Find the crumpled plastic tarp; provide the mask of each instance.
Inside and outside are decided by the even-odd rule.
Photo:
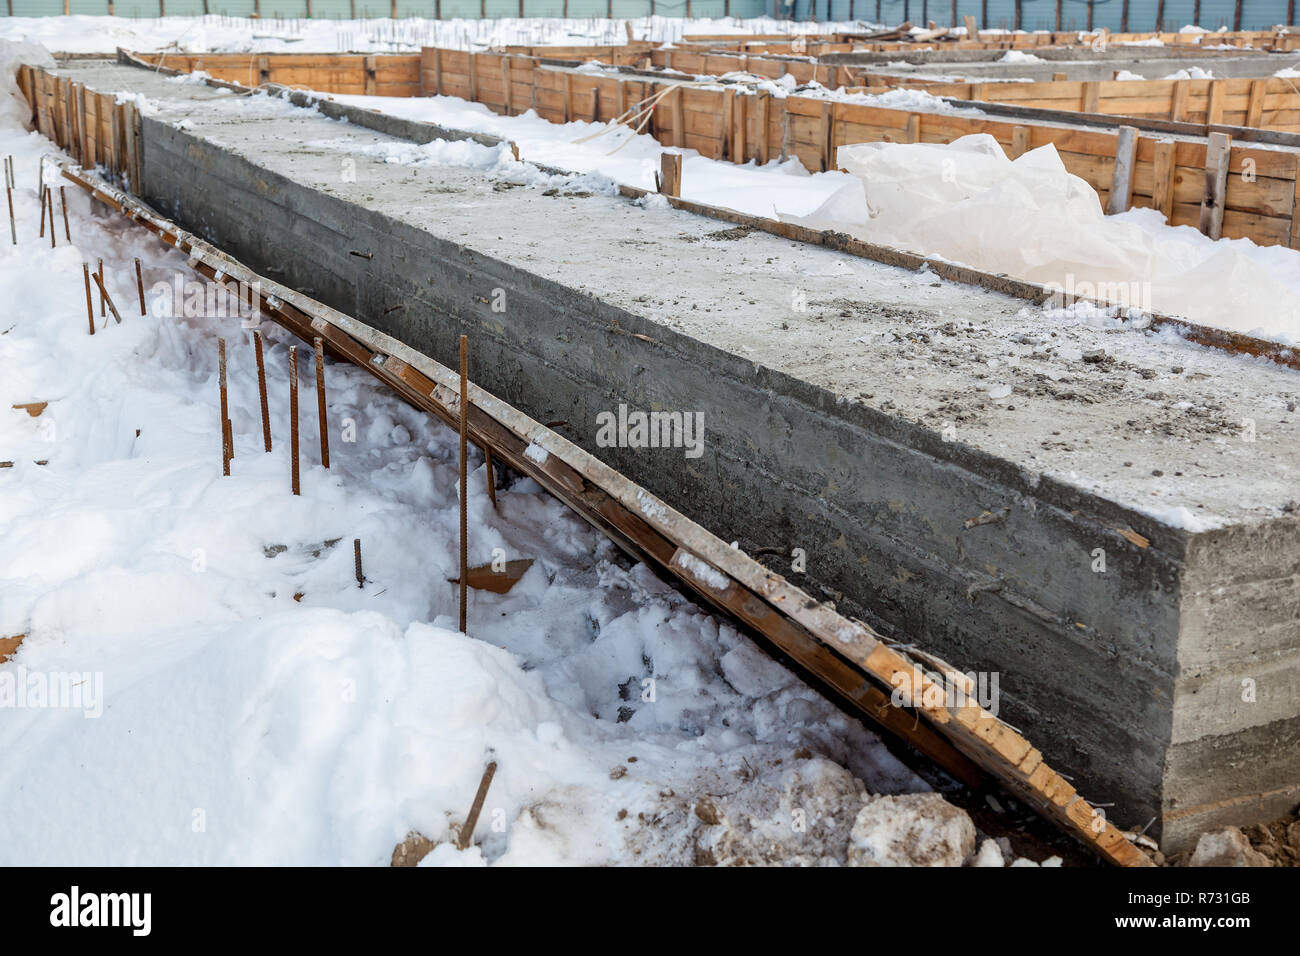
[[[1098,194],[1086,181],[1069,173],[1051,143],[1010,160],[992,135],[976,133],[945,144],[866,143],[839,147],[836,163],[859,181],[842,187],[810,215],[780,218],[821,229],[833,229],[868,240],[1144,310],[1180,316],[1205,325],[1263,336],[1288,343],[1300,343],[1300,253],[1276,247],[1257,247],[1241,242],[1213,242],[1191,229],[1148,231],[1135,222],[1104,215]],[[1295,266],[1296,283],[1281,282],[1256,259],[1265,256],[1274,268]]]

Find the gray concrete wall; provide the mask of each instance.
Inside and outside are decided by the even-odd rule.
[[[903,418],[676,330],[625,300],[546,277],[516,257],[492,254],[490,236],[460,232],[435,218],[419,226],[321,182],[316,167],[297,178],[289,161],[280,172],[163,119],[144,118],[144,199],[256,268],[454,365],[459,334],[472,341],[474,379],[540,421],[566,421],[561,431],[716,533],[747,548],[806,549],[809,573],[789,576],[814,594],[964,668],[1000,672],[1002,717],[1025,732],[1094,801],[1114,804],[1111,817],[1126,827],[1169,815],[1168,847],[1180,845],[1206,820],[1257,818],[1287,796],[1245,802],[1242,797],[1270,788],[1284,793],[1298,777],[1294,691],[1278,693],[1273,707],[1234,714],[1227,706],[1201,706],[1196,683],[1215,652],[1226,658],[1223,681],[1234,681],[1247,648],[1224,647],[1216,635],[1225,630],[1247,643],[1262,634],[1275,642],[1283,669],[1259,673],[1275,680],[1300,646],[1295,627],[1297,541],[1293,520],[1255,521],[1217,536],[1195,535],[1155,522],[1112,497],[1086,492]],[[595,447],[596,416],[623,401],[637,409],[700,409],[709,425],[708,452],[694,461],[679,453]],[[1272,609],[1243,622],[1233,590],[1253,574],[1253,586],[1281,589]],[[1095,549],[1104,548],[1123,573],[1090,574]],[[1151,538],[1144,549],[1116,535],[1115,528],[1138,526]],[[987,510],[1006,514],[994,524],[965,528],[964,521]],[[1223,769],[1243,747],[1255,764],[1230,774]],[[757,249],[779,255],[788,242],[756,236]],[[504,289],[511,309],[495,314],[489,304],[494,289]],[[1015,309],[1000,296],[979,293],[988,310]],[[694,217],[674,213],[680,228],[703,231]],[[1252,542],[1262,533],[1277,545],[1261,552]]]

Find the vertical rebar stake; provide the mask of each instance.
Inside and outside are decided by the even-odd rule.
[[[85,291],[88,315],[89,329],[89,334],[93,336],[95,332],[93,301],[91,291],[89,264],[83,261],[83,269],[85,284]]]
[[[96,272],[100,281],[99,313],[101,318],[105,316],[105,300],[103,292],[103,280],[104,274],[102,257],[97,259],[97,268]]]
[[[66,203],[66,194],[64,185],[60,185],[59,189],[60,193],[62,215],[65,228],[65,240],[71,244],[69,220]]]
[[[324,369],[323,339],[318,336],[313,339],[315,354],[316,387],[317,391],[319,432],[322,463],[326,470],[330,467]]]
[[[467,615],[467,577],[468,573],[467,556],[467,444],[468,422],[468,353],[467,336],[460,335],[460,407],[459,411],[460,441],[460,559],[459,590],[459,631],[466,633]]]
[[[289,354],[290,375],[291,463],[291,487],[293,495],[300,495],[299,454],[298,409],[298,387],[297,354],[296,348],[291,348]]]
[[[40,232],[38,237],[43,238],[45,235],[46,199],[45,187],[43,185],[38,195],[41,207]]]
[[[359,589],[363,589],[364,585],[364,580],[361,551],[361,543],[359,538],[354,538],[354,555],[355,575]]]
[[[139,257],[135,257],[134,262],[137,281],[137,285],[140,313],[144,317],[147,313],[144,292],[141,261]]]
[[[226,342],[225,338],[218,338],[219,364],[219,380],[223,476],[230,476],[230,460],[233,456],[232,451],[232,437],[229,418],[227,383],[227,363]]]
[[[50,235],[51,248],[56,247],[56,231],[54,215],[53,196],[53,190],[47,186],[45,195],[49,213]]]
[[[253,331],[253,339],[257,369],[260,402],[265,452],[269,453],[272,449],[272,441],[269,417],[269,410],[262,340],[259,332]]]

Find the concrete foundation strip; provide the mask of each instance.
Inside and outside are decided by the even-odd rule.
[[[532,478],[632,554],[670,573],[712,606],[745,622],[857,705],[859,711],[898,734],[959,777],[970,781],[969,762],[998,779],[1013,793],[1111,863],[1126,866],[1151,865],[1150,860],[1060,775],[1051,769],[1028,740],[967,697],[962,683],[930,671],[862,623],[846,618],[690,520],[587,452],[488,392],[470,384],[467,413],[472,440]],[[209,277],[234,280],[259,289],[263,309],[305,342],[318,335],[339,355],[366,369],[415,405],[454,426],[460,417],[459,374],[391,337],[262,276],[164,218],[133,197],[74,166],[58,164],[61,175],[188,255],[190,264]],[[889,692],[896,689],[921,720],[891,702]]]

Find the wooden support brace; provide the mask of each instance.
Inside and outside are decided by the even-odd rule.
[[[1107,205],[1107,213],[1112,215],[1129,210],[1131,201],[1138,137],[1137,128],[1130,126],[1121,126],[1116,137],[1116,150],[1111,188]]]
[[[1227,134],[1215,132],[1209,135],[1205,163],[1204,188],[1198,226],[1202,233],[1215,240],[1221,237],[1226,187],[1230,157],[1231,139]]]
[[[682,168],[682,154],[663,152],[661,156],[661,170],[658,191],[662,194],[679,198],[681,194]]]
[[[1154,144],[1153,167],[1153,207],[1161,212],[1167,221],[1171,219],[1173,210],[1175,177],[1175,162],[1176,142],[1169,140],[1159,140]]]

